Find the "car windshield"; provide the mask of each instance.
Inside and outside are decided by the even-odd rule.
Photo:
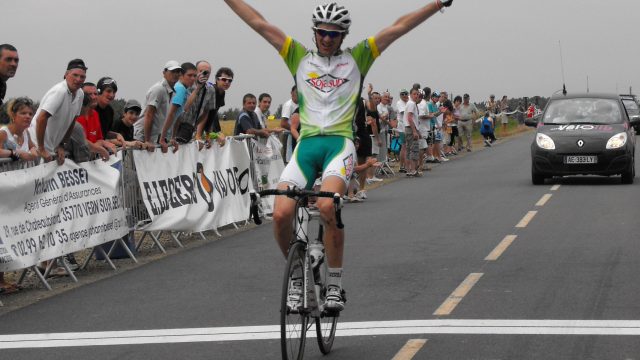
[[[622,123],[622,118],[618,101],[610,99],[588,98],[575,98],[573,99],[561,99],[553,100],[549,105],[544,115],[543,122],[546,124],[606,124]]]
[[[631,99],[623,99],[623,103],[629,115],[636,115],[640,114],[640,110],[636,102]]]

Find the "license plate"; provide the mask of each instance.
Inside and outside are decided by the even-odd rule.
[[[565,156],[565,164],[593,164],[597,163],[597,156],[587,156],[577,155],[575,156]]]

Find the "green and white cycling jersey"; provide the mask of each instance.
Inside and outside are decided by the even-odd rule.
[[[316,51],[309,50],[288,36],[280,53],[294,78],[297,86],[301,128],[300,139],[321,135],[335,135],[353,139],[353,121],[357,105],[360,98],[364,78],[375,60],[380,55],[373,37],[364,40],[352,48],[347,49],[336,55],[329,57],[320,56]]]

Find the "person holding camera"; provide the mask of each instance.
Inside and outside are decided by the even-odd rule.
[[[205,86],[207,80],[203,80],[204,74],[198,74],[196,66],[192,63],[186,62],[181,65],[182,73],[178,81],[174,86],[175,94],[171,100],[169,111],[164,123],[159,141],[162,152],[166,153],[168,149],[167,136],[170,128],[172,129],[171,133],[170,142],[174,147],[174,152],[178,150],[178,142],[176,138],[176,134],[181,123],[181,117],[185,112],[193,103],[201,88]],[[191,127],[191,131],[187,131],[189,139],[186,142],[190,140],[194,127]],[[200,76],[199,82],[195,80]],[[186,137],[184,134],[181,138]]]
[[[208,83],[211,73],[211,66],[209,62],[201,60],[195,63],[197,73],[196,80],[192,88],[191,95],[188,97],[184,106],[184,112],[176,127],[175,136],[177,143],[184,144],[190,142],[195,132],[195,140],[198,144],[201,150],[206,144],[210,146],[208,137],[204,130],[200,132],[196,130],[206,124],[211,110],[216,108],[216,90],[213,84]],[[217,140],[221,147],[224,143],[224,135],[221,133],[217,133]],[[203,141],[203,134],[206,141]]]

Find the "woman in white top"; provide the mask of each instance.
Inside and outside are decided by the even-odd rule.
[[[36,148],[30,139],[27,130],[29,127],[34,114],[33,103],[30,99],[23,97],[10,101],[7,107],[7,111],[11,121],[9,125],[0,128],[0,158],[10,158],[15,161],[20,160],[28,161],[35,160],[38,156]],[[18,285],[6,282],[4,277],[4,273],[0,271],[0,294],[7,294],[15,292],[21,289]]]
[[[14,160],[20,160],[29,161],[37,159],[38,155],[34,143],[30,140],[28,129],[34,114],[33,103],[29,98],[21,97],[11,101],[6,108],[11,121],[9,125],[0,128],[0,157],[5,158],[10,158]]]

